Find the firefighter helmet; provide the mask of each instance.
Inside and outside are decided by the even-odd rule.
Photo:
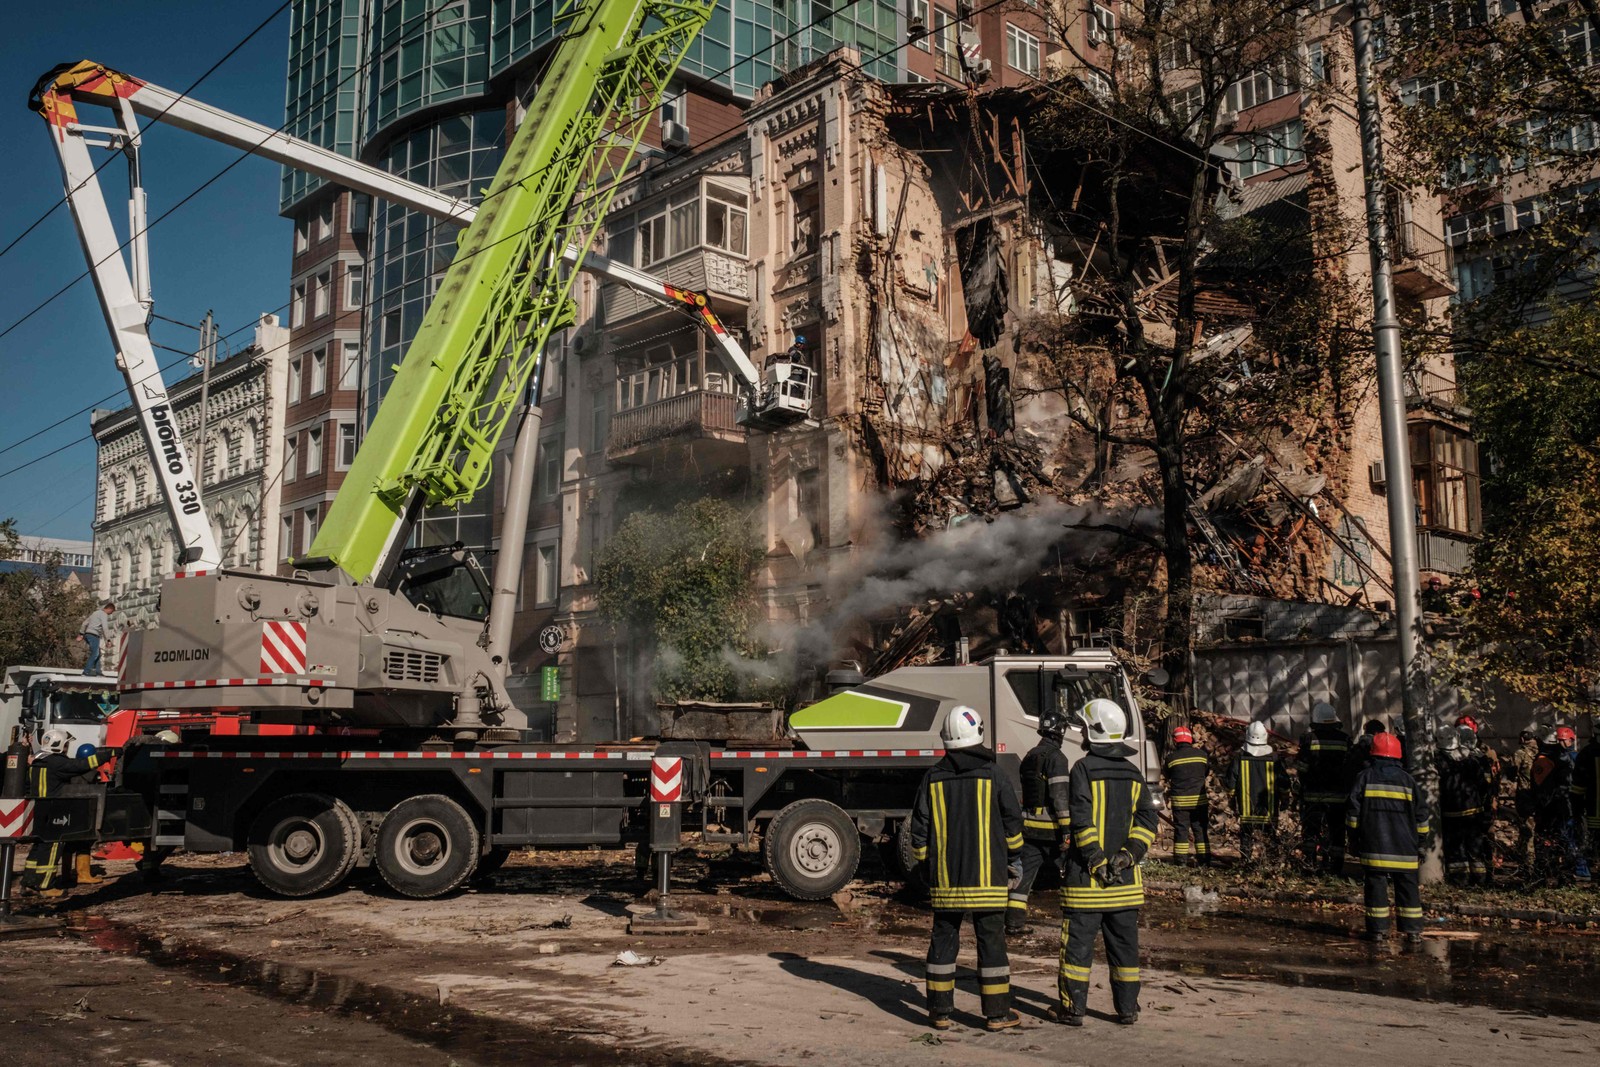
[[[1039,719],[1038,732],[1041,737],[1058,743],[1063,740],[1067,726],[1067,719],[1058,707],[1052,704],[1041,711]]]
[[[1121,742],[1124,738],[1127,728],[1127,716],[1123,709],[1114,701],[1104,698],[1096,698],[1087,702],[1083,708],[1082,715],[1088,727],[1088,741],[1103,743]]]
[[[1254,756],[1265,756],[1271,753],[1268,729],[1264,722],[1256,721],[1250,723],[1246,730],[1244,741],[1244,746],[1247,754]]]
[[[1464,758],[1465,752],[1460,729],[1442,730],[1439,740],[1439,745],[1442,752],[1448,758],[1457,759]]]
[[[65,754],[72,742],[72,736],[65,731],[58,729],[52,729],[41,735],[41,747],[44,753],[61,755]]]
[[[1311,713],[1311,719],[1314,724],[1335,724],[1339,721],[1337,712],[1331,704],[1325,701],[1320,701],[1313,705]]]
[[[1398,759],[1402,758],[1402,749],[1400,740],[1394,733],[1383,732],[1374,735],[1371,746],[1371,752],[1374,757],[1380,757]]]
[[[166,744],[174,745],[181,743],[181,737],[177,732],[171,729],[164,729],[152,735],[154,740]]]
[[[1179,744],[1190,744],[1194,743],[1194,737],[1191,729],[1186,726],[1178,726],[1173,731],[1173,742]]]
[[[983,740],[983,728],[981,718],[973,708],[965,705],[956,705],[948,714],[941,732],[947,750],[963,749],[981,744]]]
[[[1470,715],[1464,715],[1459,716],[1455,725],[1459,728],[1469,731],[1474,734],[1478,732],[1479,726],[1476,720]]]
[[[1554,734],[1556,741],[1564,746],[1576,743],[1577,737],[1575,730],[1567,726],[1560,726],[1555,729]]]

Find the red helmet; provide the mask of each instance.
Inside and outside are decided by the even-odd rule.
[[[1187,726],[1178,726],[1173,731],[1173,739],[1175,743],[1184,744],[1190,744],[1194,743],[1194,739],[1192,731]]]
[[[1577,738],[1576,731],[1569,727],[1563,726],[1556,728],[1555,733],[1557,740],[1561,742],[1575,742]]]
[[[1474,733],[1478,733],[1479,727],[1475,719],[1469,715],[1462,715],[1456,721],[1456,726],[1472,731]]]
[[[1400,759],[1402,755],[1401,742],[1397,736],[1388,732],[1384,732],[1373,735],[1371,746],[1372,756]]]

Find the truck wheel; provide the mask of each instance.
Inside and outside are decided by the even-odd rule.
[[[437,897],[460,887],[472,874],[478,863],[480,839],[476,825],[460,805],[446,796],[434,794],[407,798],[390,811],[380,826],[374,862],[383,881],[401,895],[418,899]]]
[[[854,877],[860,857],[860,836],[852,820],[841,808],[825,800],[812,798],[797,801],[782,809],[770,822],[764,836],[764,856],[766,867],[774,880],[789,896],[799,900],[818,900],[826,898],[841,889]]]
[[[268,804],[256,817],[249,830],[248,859],[255,876],[269,890],[283,897],[304,897],[333,888],[350,873],[361,853],[361,831],[355,815],[344,802],[324,794],[303,793],[284,796]]]

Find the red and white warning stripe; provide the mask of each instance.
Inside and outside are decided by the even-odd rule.
[[[260,658],[260,670],[263,675],[277,674],[296,675],[305,673],[307,664],[306,647],[307,649],[306,623],[293,621],[269,621],[262,624],[262,636]]]
[[[643,760],[651,758],[649,752],[589,751],[522,751],[500,752],[396,751],[368,751],[348,750],[321,752],[258,752],[234,750],[224,751],[197,751],[165,749],[149,752],[150,758],[185,759],[290,759],[315,758],[405,760]]]
[[[268,677],[215,679],[196,679],[139,683],[121,686],[124,691],[211,688],[235,686],[260,686],[293,685],[321,688],[332,684],[331,680],[303,676],[287,677]]]
[[[117,676],[120,683],[125,677],[125,668],[130,641],[129,636],[126,632],[121,635],[119,642],[117,669]]]
[[[682,798],[683,758],[665,757],[654,757],[652,761],[650,789],[652,802],[659,803],[676,802]]]
[[[14,840],[30,837],[32,833],[34,804],[31,799],[0,799],[0,840]]]

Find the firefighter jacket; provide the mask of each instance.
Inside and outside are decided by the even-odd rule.
[[[1574,776],[1572,762],[1559,744],[1541,744],[1531,770],[1533,811],[1536,827],[1546,831],[1559,830],[1567,824],[1572,814]]]
[[[1210,769],[1210,762],[1204,750],[1192,743],[1183,743],[1176,746],[1166,758],[1163,767],[1167,782],[1167,799],[1173,808],[1198,808],[1208,806],[1207,781]]]
[[[1015,792],[989,750],[981,748],[950,750],[925,776],[918,789],[911,816],[913,858],[923,866],[934,910],[950,911],[1004,910],[1008,903],[1008,866],[1022,846],[1022,813]]]
[[[1575,806],[1583,818],[1592,835],[1600,829],[1600,740],[1592,740],[1578,754],[1571,791]]]
[[[1414,780],[1397,759],[1373,756],[1371,762],[1358,774],[1348,797],[1346,825],[1350,833],[1350,848],[1364,867],[1379,870],[1416,870],[1422,838],[1429,832],[1429,822]]]
[[[1445,757],[1439,761],[1440,787],[1440,814],[1446,818],[1462,818],[1488,813],[1491,807],[1495,778],[1490,761],[1479,751],[1473,749],[1459,759]]]
[[[1235,806],[1235,811],[1242,825],[1273,825],[1287,796],[1289,783],[1277,755],[1251,756],[1242,751],[1236,757],[1229,773],[1228,787]]]
[[[1158,814],[1141,773],[1131,760],[1133,748],[1119,744],[1091,744],[1088,753],[1071,768],[1070,794],[1072,837],[1068,853],[1062,893],[1062,908],[1068,911],[1112,911],[1141,907],[1145,900],[1139,864],[1155,837]],[[1128,851],[1134,865],[1113,874],[1113,864],[1120,851]]]
[[[30,782],[34,797],[43,798],[58,795],[63,787],[97,770],[115,756],[115,749],[98,748],[94,753],[84,758],[75,758],[57,754],[44,754],[33,758],[30,765]]]
[[[1070,771],[1069,761],[1062,751],[1060,741],[1043,737],[1024,757],[1021,764],[1021,782],[1024,838],[1042,845],[1056,846],[1068,833],[1070,824],[1068,783]]]
[[[1333,725],[1315,725],[1301,737],[1296,760],[1303,804],[1342,805],[1349,795],[1352,740],[1342,729]]]

